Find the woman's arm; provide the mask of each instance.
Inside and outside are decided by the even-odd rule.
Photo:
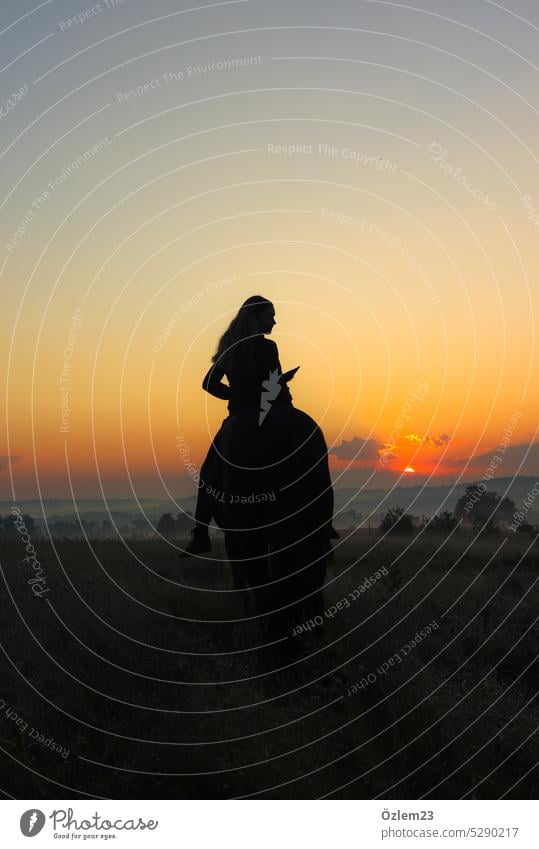
[[[271,340],[266,340],[268,353],[267,362],[270,372],[274,372],[276,370],[280,379],[283,373],[282,371],[277,344]],[[281,384],[281,391],[279,397],[280,401],[292,401],[292,397],[286,380],[279,380]]]
[[[223,369],[214,364],[210,368],[203,380],[202,385],[203,390],[216,397],[223,400],[229,400],[231,391],[229,386],[221,381],[225,373]]]
[[[279,358],[278,348],[277,345],[273,340],[265,339],[266,344],[267,356],[267,365],[269,371],[273,371],[277,370],[279,377],[282,373],[282,370]]]

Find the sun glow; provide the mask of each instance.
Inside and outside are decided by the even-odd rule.
[[[415,469],[409,466],[404,469],[404,473],[406,473],[410,474],[415,473]]]

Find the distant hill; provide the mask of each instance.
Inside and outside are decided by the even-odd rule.
[[[335,514],[352,510],[361,513],[365,517],[372,513],[371,523],[376,523],[380,513],[385,512],[391,507],[400,506],[414,515],[431,515],[442,510],[453,510],[457,501],[472,482],[467,482],[454,486],[398,486],[391,490],[372,490],[366,489],[362,491],[352,488],[335,489]],[[489,490],[506,495],[513,500],[518,508],[537,483],[537,477],[510,477],[493,479],[489,482],[483,481]],[[539,522],[539,496],[528,513],[527,521],[534,523]]]
[[[160,516],[164,512],[178,512],[176,505],[169,500],[141,498],[137,501],[132,499],[109,499],[105,502],[101,499],[81,499],[76,501],[76,509],[72,499],[43,499],[42,503],[38,499],[26,500],[17,500],[16,504],[22,512],[35,518],[41,518],[44,511],[48,519],[73,519],[77,512],[87,520],[101,520],[109,517],[109,512],[115,517],[126,519],[144,513],[151,517]],[[0,504],[0,514],[4,515],[8,513],[15,502],[3,500]],[[193,498],[183,498],[176,501],[185,509],[190,509],[183,502],[195,503]]]
[[[415,515],[430,515],[441,510],[452,510],[470,481],[456,486],[398,486],[391,490],[381,489],[335,488],[335,514],[345,514],[350,509],[367,516],[372,513],[372,523],[377,522],[380,513],[394,506],[401,506]],[[170,500],[146,498],[139,499],[139,503],[134,499],[110,499],[105,503],[100,499],[84,499],[77,501],[77,509],[80,516],[88,521],[101,521],[112,516],[115,522],[126,522],[145,515],[153,522],[167,511],[174,515],[182,511],[194,512],[195,500],[192,496],[175,499],[176,503]],[[41,505],[39,500],[18,501],[17,506],[25,513],[35,518],[42,518],[44,511],[49,521],[72,520],[77,516],[72,499],[44,499]],[[487,489],[508,495],[518,507],[536,485],[537,477],[520,476],[515,478],[508,477],[494,479],[487,483]],[[528,521],[534,523],[539,522],[539,496],[528,514]],[[6,515],[14,503],[9,501],[0,502],[0,514]],[[348,518],[342,515],[343,522]]]

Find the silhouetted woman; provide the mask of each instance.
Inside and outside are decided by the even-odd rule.
[[[276,343],[264,337],[272,331],[275,324],[275,312],[272,302],[257,294],[245,301],[221,338],[212,360],[213,364],[204,378],[202,388],[215,397],[228,401],[229,418],[247,407],[261,408],[262,381],[267,381],[276,372],[280,387],[272,403],[291,404],[292,398],[286,382],[293,377],[296,369],[283,375]],[[215,503],[212,491],[219,488],[219,465],[222,461],[219,450],[220,429],[214,439],[201,469],[195,517],[196,525],[191,533],[192,537],[182,556],[205,553],[211,549],[208,527],[212,519]],[[226,375],[228,385],[222,381]]]

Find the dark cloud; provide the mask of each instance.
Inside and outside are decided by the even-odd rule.
[[[0,455],[0,471],[4,471],[9,468],[9,466],[17,462],[22,459],[20,455]]]
[[[340,445],[331,449],[330,453],[342,459],[365,461],[380,460],[380,452],[384,446],[375,439],[364,439],[356,436],[349,441],[343,440]]]

